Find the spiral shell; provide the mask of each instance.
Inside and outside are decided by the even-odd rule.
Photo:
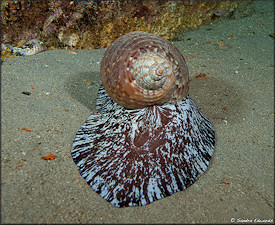
[[[134,109],[143,108],[152,105],[161,105],[166,102],[173,103],[181,100],[186,97],[189,89],[189,81],[187,65],[182,55],[176,47],[166,40],[151,33],[137,31],[126,34],[115,40],[112,44],[106,51],[101,64],[101,77],[104,88],[112,99],[122,106],[129,109]]]
[[[96,102],[96,111],[90,115],[78,131],[73,143],[71,153],[73,159],[79,169],[81,175],[93,189],[97,193],[116,207],[142,206],[188,188],[207,170],[214,151],[215,135],[213,128],[207,117],[202,114],[196,104],[187,95],[189,87],[188,72],[185,61],[179,51],[167,41],[157,36],[143,32],[134,32],[125,35],[116,40],[107,50],[101,64],[101,73],[103,85],[99,90]]]

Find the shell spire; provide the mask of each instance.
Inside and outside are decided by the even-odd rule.
[[[182,55],[176,47],[166,40],[156,35],[145,32],[135,31],[122,36],[114,41],[106,51],[101,63],[101,77],[104,88],[114,101],[128,109],[132,109],[143,108],[152,105],[161,105],[166,102],[174,103],[181,100],[186,97],[189,89],[189,81],[187,65]]]

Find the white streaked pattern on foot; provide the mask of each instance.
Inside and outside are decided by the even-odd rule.
[[[187,188],[192,184],[206,171],[214,151],[215,136],[210,122],[199,110],[194,102],[188,96],[183,100],[173,104],[165,104],[161,106],[151,106],[143,109],[133,110],[126,109],[114,102],[107,94],[102,86],[99,91],[96,108],[98,112],[91,114],[77,133],[72,148],[72,156],[82,175],[90,186],[102,197],[117,207],[145,205]]]

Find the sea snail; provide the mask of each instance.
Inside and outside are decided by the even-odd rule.
[[[1,47],[3,50],[10,51],[16,53],[16,55],[24,56],[29,55],[33,55],[46,50],[47,48],[42,41],[41,41],[37,39],[33,39],[27,42],[23,45],[21,47],[17,47],[12,45],[8,43],[2,44]]]
[[[189,82],[187,65],[182,55],[176,47],[166,40],[150,33],[142,32],[131,32],[116,39],[106,51],[101,63],[100,73],[103,85],[99,90],[96,105],[96,112],[90,115],[77,133],[73,143],[71,152],[73,160],[79,168],[81,174],[93,190],[116,207],[141,206],[148,204],[185,189],[195,182],[207,169],[214,151],[215,137],[214,131],[210,122],[199,110],[195,103],[188,96]]]

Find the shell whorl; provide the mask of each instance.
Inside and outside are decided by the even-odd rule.
[[[131,109],[143,108],[152,105],[161,105],[166,102],[174,103],[181,100],[186,97],[189,89],[189,81],[187,65],[182,55],[176,47],[166,40],[156,35],[147,32],[135,31],[122,36],[114,41],[110,47],[106,51],[101,63],[101,77],[103,85],[110,97],[119,104],[126,108]]]

